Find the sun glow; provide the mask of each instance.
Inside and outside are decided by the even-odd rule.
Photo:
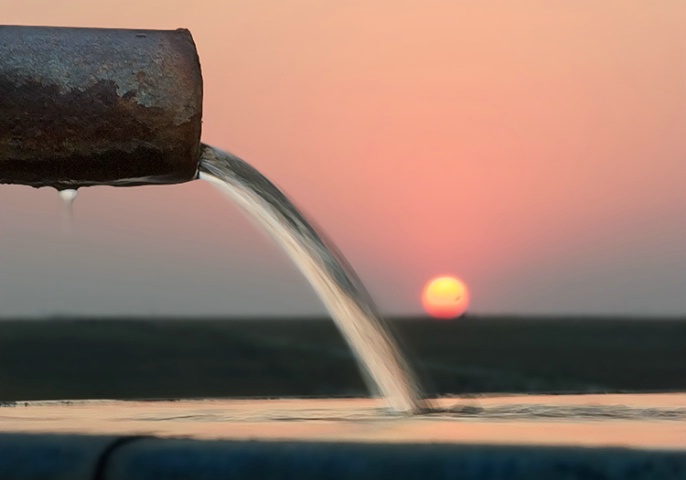
[[[449,319],[463,315],[467,309],[469,302],[469,293],[465,283],[453,276],[440,276],[430,280],[426,285],[422,293],[422,303],[424,308],[428,314],[436,318]]]

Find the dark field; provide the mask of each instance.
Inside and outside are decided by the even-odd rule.
[[[322,396],[364,396],[368,393],[351,354],[331,320],[320,319],[174,320],[119,319],[85,320],[0,320],[0,401],[93,398],[159,398]],[[472,317],[449,323],[424,319],[400,319],[390,322],[430,395],[519,392],[607,392],[686,391],[686,320],[590,318],[566,318]]]

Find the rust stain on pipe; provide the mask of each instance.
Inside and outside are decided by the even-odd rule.
[[[196,178],[200,152],[202,100],[202,80],[198,55],[190,33],[186,30],[167,31],[0,26],[0,183],[67,188],[94,185],[122,186],[181,183]]]

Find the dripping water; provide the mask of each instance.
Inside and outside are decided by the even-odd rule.
[[[343,257],[304,217],[284,194],[262,174],[237,156],[203,144],[200,166],[199,178],[209,181],[245,210],[250,217],[255,220],[280,244],[309,282],[324,304],[355,354],[361,367],[373,389],[385,397],[391,409],[400,413],[418,413],[426,408],[416,379],[362,284]]]
[[[62,229],[64,234],[71,234],[73,227],[73,205],[78,193],[77,189],[62,189],[57,191],[61,199],[63,208],[63,219],[62,223],[63,227]]]

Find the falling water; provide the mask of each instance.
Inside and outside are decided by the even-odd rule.
[[[325,241],[321,233],[316,231],[292,203],[277,187],[250,165],[234,155],[209,146],[203,145],[199,177],[215,185],[241,207],[269,233],[282,247],[307,279],[326,307],[355,354],[362,369],[371,383],[370,387],[385,396],[391,408],[396,412],[416,413],[425,409],[418,383],[361,282],[342,256],[329,241]]]

